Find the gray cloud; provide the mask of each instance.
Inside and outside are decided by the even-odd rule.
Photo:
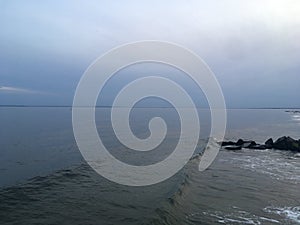
[[[129,42],[147,39],[153,39],[174,42],[191,49],[204,59],[216,74],[224,91],[225,97],[229,106],[240,107],[252,103],[250,107],[279,106],[299,106],[300,68],[299,64],[300,52],[300,2],[296,0],[254,0],[250,1],[238,0],[221,1],[217,0],[206,1],[200,0],[179,1],[175,0],[164,1],[154,0],[137,1],[131,0],[125,1],[101,1],[93,0],[88,2],[80,0],[75,3],[71,1],[59,2],[59,8],[57,2],[49,1],[38,2],[34,1],[21,2],[12,0],[5,3],[0,3],[0,25],[1,29],[0,38],[0,83],[7,86],[26,87],[30,90],[40,90],[44,92],[54,92],[60,94],[60,98],[54,98],[51,102],[62,101],[66,104],[71,104],[73,93],[80,76],[93,60],[115,46]],[[0,90],[2,94],[8,91]],[[21,91],[15,93],[26,93]]]
[[[8,93],[12,93],[29,94],[49,94],[49,93],[28,89],[21,88],[17,87],[5,86],[0,86],[0,94],[1,92]]]

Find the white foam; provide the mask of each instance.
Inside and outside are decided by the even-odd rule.
[[[277,180],[287,180],[291,181],[296,184],[300,183],[300,167],[299,158],[295,157],[295,155],[290,155],[293,153],[287,152],[281,152],[273,150],[267,151],[269,152],[263,151],[245,151],[237,156],[234,155],[233,157],[222,160],[225,161],[229,161],[242,168],[268,175],[269,176]],[[229,154],[234,154],[233,152]]]
[[[287,219],[291,220],[300,224],[300,206],[296,206],[297,207],[267,207],[263,210],[266,212],[276,214],[282,216],[283,216]]]
[[[256,225],[265,224],[265,222],[280,223],[280,221],[273,219],[265,217],[255,215],[245,211],[240,210],[236,210],[240,208],[233,206],[234,212],[230,213],[226,213],[218,211],[210,212],[203,212],[203,215],[209,216],[214,218],[216,219],[218,223],[227,224],[245,224]]]

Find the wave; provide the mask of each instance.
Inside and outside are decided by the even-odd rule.
[[[252,225],[271,224],[300,224],[300,206],[294,207],[265,207],[262,211],[267,214],[261,215],[257,215],[241,209],[238,207],[232,206],[231,212],[217,211],[212,211],[208,210],[203,212],[195,213],[188,215],[188,219],[191,221],[200,221],[204,218],[212,223],[229,224],[248,224]],[[277,218],[269,218],[274,216],[272,215],[277,215]]]
[[[264,150],[252,150],[250,151],[245,149],[238,152],[226,152],[232,157],[223,158],[221,161],[229,163],[244,169],[250,170],[257,173],[263,174],[277,180],[288,181],[295,184],[300,184],[300,168],[299,159],[298,155],[293,153],[277,150],[272,150],[268,149]]]
[[[188,191],[190,180],[189,169],[185,169],[179,173],[173,183],[162,184],[163,189],[171,189],[165,193],[158,187],[145,188],[146,192],[142,188],[138,189],[121,185],[115,184],[101,177],[96,173],[86,164],[80,164],[67,169],[60,170],[45,176],[38,176],[31,179],[25,183],[0,189],[0,216],[2,221],[10,224],[11,219],[8,215],[14,215],[14,221],[22,221],[25,223],[29,221],[33,224],[35,220],[39,220],[43,223],[53,223],[64,216],[64,213],[73,213],[76,220],[73,224],[85,224],[81,220],[88,216],[83,216],[80,219],[80,213],[84,211],[90,211],[94,221],[103,221],[110,225],[112,220],[116,220],[113,224],[141,224],[141,220],[146,224],[175,224],[178,219],[178,215],[176,209],[183,197]],[[188,168],[192,163],[196,169],[197,161],[195,157],[188,164]],[[133,203],[126,198],[132,198],[138,202]],[[143,218],[139,218],[139,214],[143,215]],[[157,195],[156,197],[151,195]]]
[[[263,152],[245,151],[238,153],[225,151],[221,153],[227,157],[219,159],[219,168],[208,169],[208,173],[199,176],[199,164],[207,141],[203,140],[200,144],[195,154],[181,171],[169,180],[155,186],[139,188],[129,187],[115,184],[101,177],[86,164],[77,165],[67,169],[60,170],[46,176],[36,177],[23,184],[0,190],[0,218],[5,222],[9,221],[8,215],[14,215],[15,221],[21,221],[34,224],[35,219],[41,223],[50,223],[57,224],[58,217],[62,219],[68,214],[72,215],[74,224],[86,224],[84,220],[90,219],[90,224],[96,224],[100,220],[109,224],[140,224],[163,225],[202,224],[212,224],[216,223],[225,224],[281,224],[284,219],[293,223],[299,223],[300,207],[267,207],[263,209],[266,205],[260,207],[265,213],[257,215],[256,210],[236,208],[227,210],[213,205],[216,200],[224,194],[228,195],[226,187],[232,180],[240,182],[240,171],[235,171],[238,176],[231,174],[230,180],[212,186],[215,179],[223,180],[216,177],[228,174],[228,168],[222,164],[222,160],[227,160],[230,167],[238,165],[250,165],[254,163],[261,165],[271,165],[265,160],[269,157],[274,160],[280,152]],[[200,200],[196,199],[201,194],[207,195],[199,199],[209,200],[208,205]],[[208,143],[208,150],[215,148],[215,143]],[[287,167],[294,171],[295,169],[283,163],[282,168]],[[288,163],[292,163],[294,159],[284,158]],[[274,161],[272,166],[281,165],[278,161]],[[233,203],[225,196],[224,201],[229,200],[228,204]],[[255,170],[260,170],[259,166],[255,166]],[[256,188],[248,191],[257,192]],[[260,161],[252,161],[258,157]],[[192,204],[193,199],[198,205]],[[186,204],[192,208],[185,208]],[[203,179],[207,179],[206,182],[202,183]],[[196,210],[195,214],[190,212]],[[252,192],[247,192],[250,196]],[[87,215],[82,215],[83,211]],[[50,216],[52,221],[48,221]],[[197,208],[200,204],[201,208]],[[254,155],[247,155],[249,153]]]
[[[264,211],[268,213],[276,214],[280,216],[282,216],[286,219],[297,223],[300,224],[300,206],[292,207],[274,207],[270,206],[265,208],[264,207]]]
[[[217,222],[221,224],[242,224],[257,225],[266,224],[264,223],[280,224],[280,221],[273,219],[261,216],[255,215],[243,210],[238,210],[231,213],[226,213],[218,211],[210,212],[203,212],[201,216],[205,217],[209,217],[213,219]]]
[[[208,152],[214,150],[217,146],[219,149],[219,145],[214,141],[209,143],[207,138],[206,140],[202,140],[198,143],[198,147],[195,152],[189,161],[185,166],[182,171],[181,180],[178,182],[174,191],[155,211],[158,217],[155,219],[149,222],[149,224],[154,225],[181,225],[189,222],[185,220],[185,216],[182,212],[181,208],[183,204],[182,204],[191,189],[191,186],[195,183],[195,179],[197,179],[197,174],[199,174],[199,165],[203,156]]]

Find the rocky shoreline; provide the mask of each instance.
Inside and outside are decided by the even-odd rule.
[[[300,113],[300,111],[298,110],[286,110],[285,112],[297,114]]]
[[[260,150],[271,149],[281,150],[290,151],[297,153],[300,153],[300,139],[296,140],[288,136],[284,136],[279,138],[275,141],[271,138],[267,140],[264,144],[259,144],[252,140],[246,140],[240,139],[236,142],[232,141],[227,141],[219,142],[219,144],[227,150],[241,150],[242,148],[251,149],[256,149]]]

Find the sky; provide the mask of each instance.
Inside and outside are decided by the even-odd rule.
[[[208,65],[216,76],[223,91],[228,108],[266,107],[300,107],[300,0],[229,0],[225,1],[213,0],[208,1],[198,0],[177,1],[173,0],[158,1],[154,0],[148,1],[101,1],[97,0],[85,1],[27,1],[1,0],[0,5],[0,105],[71,105],[76,87],[85,70],[96,58],[115,47],[129,42],[145,40],[159,40],[171,42],[184,46],[199,55]]]

